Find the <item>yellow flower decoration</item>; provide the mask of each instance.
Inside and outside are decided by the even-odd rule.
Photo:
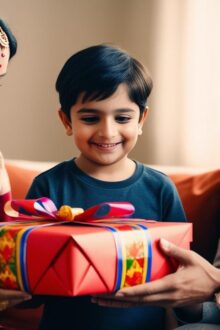
[[[13,274],[8,265],[7,265],[4,270],[4,272],[1,272],[0,275],[0,280],[3,282],[7,281],[6,280],[6,279],[10,279],[10,281],[15,282],[16,282],[16,276]]]
[[[142,273],[143,271],[143,269],[139,264],[137,260],[134,260],[132,266],[127,272],[127,276],[131,277],[133,276],[135,272],[139,272]]]
[[[57,215],[60,219],[68,221],[70,221],[74,220],[75,216],[84,212],[85,211],[81,208],[71,208],[71,207],[67,205],[62,205],[64,206],[61,206],[57,213]]]
[[[1,237],[0,244],[0,251],[3,251],[5,248],[7,246],[11,248],[14,248],[15,244],[15,243],[12,237],[9,234],[8,236],[4,235],[5,236]]]

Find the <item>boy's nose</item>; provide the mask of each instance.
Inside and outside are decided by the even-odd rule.
[[[104,120],[100,123],[98,134],[100,137],[107,138],[112,138],[116,136],[117,134],[117,129],[115,123],[109,118],[108,118]]]

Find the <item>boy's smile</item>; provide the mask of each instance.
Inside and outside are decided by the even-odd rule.
[[[112,143],[101,143],[91,142],[92,145],[101,151],[106,152],[110,152],[114,151],[117,146],[122,143],[124,142]]]
[[[70,114],[71,121],[68,120],[64,113],[60,110],[60,116],[68,135],[72,135],[75,143],[80,151],[80,155],[77,160],[77,165],[83,170],[88,171],[88,169],[100,167],[110,167],[120,171],[122,163],[123,172],[127,170],[124,165],[131,166],[131,162],[127,157],[129,153],[134,147],[143,124],[146,117],[146,110],[140,121],[140,110],[137,104],[130,100],[126,84],[120,84],[115,93],[106,99],[102,100],[94,100],[82,102],[83,95],[80,96],[76,103],[72,106]]]

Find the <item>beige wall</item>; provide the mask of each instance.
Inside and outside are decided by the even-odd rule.
[[[6,157],[33,160],[50,160],[57,161],[71,157],[77,153],[59,122],[56,110],[59,106],[58,98],[55,92],[54,84],[58,73],[68,57],[80,49],[97,43],[110,42],[120,45],[129,51],[149,68],[153,76],[154,86],[149,102],[150,114],[143,133],[131,157],[146,163],[165,165],[220,166],[220,132],[219,128],[220,118],[219,106],[220,102],[220,47],[218,42],[220,26],[220,0],[214,0],[36,0],[0,0],[0,14],[10,25],[18,39],[19,47],[17,55],[10,63],[8,75],[1,80],[0,119],[0,148]]]
[[[148,29],[142,29],[147,27],[148,1],[110,0],[22,0],[16,1],[12,0],[0,1],[0,11],[2,18],[6,20],[14,31],[18,41],[18,51],[16,56],[10,63],[8,74],[1,81],[0,126],[0,146],[6,158],[14,158],[36,160],[53,160],[57,161],[68,158],[77,153],[65,134],[58,119],[56,110],[59,106],[58,98],[55,92],[54,84],[59,71],[68,57],[80,49],[97,43],[108,42],[116,43],[134,53],[134,55],[147,62],[148,48]],[[137,8],[133,3],[138,3]]]

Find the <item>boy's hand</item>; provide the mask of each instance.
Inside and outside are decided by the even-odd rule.
[[[0,311],[2,311],[8,308],[16,305],[27,300],[31,299],[31,295],[25,292],[14,290],[8,290],[0,289]]]
[[[100,305],[110,307],[133,307],[146,305],[168,307],[178,307],[205,301],[213,298],[214,293],[217,288],[220,287],[220,270],[211,265],[210,263],[196,253],[191,251],[180,248],[173,244],[161,238],[160,245],[161,249],[167,256],[175,258],[178,262],[180,266],[175,273],[168,275],[161,279],[151,282],[128,288],[124,288],[112,295],[98,296],[92,298],[92,302],[97,303]]]

